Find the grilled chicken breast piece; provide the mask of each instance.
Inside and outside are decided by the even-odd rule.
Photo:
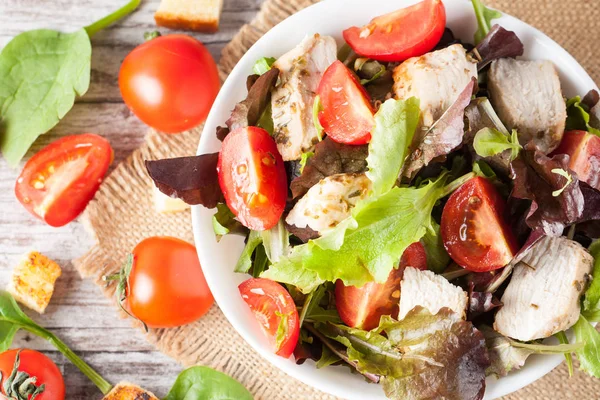
[[[452,284],[442,276],[436,274],[431,271],[422,271],[412,267],[407,267],[404,272],[403,278],[401,282],[399,313],[398,319],[401,320],[414,308],[417,306],[425,307],[431,314],[437,314],[441,308],[448,308],[455,312],[461,319],[466,319],[466,310],[468,302],[468,294],[459,287]]]
[[[286,223],[301,228],[308,227],[322,235],[350,216],[352,209],[360,199],[364,199],[371,188],[371,182],[364,173],[362,174],[336,174],[323,179],[309,190],[295,205],[286,218]]]
[[[414,96],[420,100],[421,116],[420,127],[431,127],[455,101],[469,83],[473,77],[477,77],[477,62],[467,55],[465,48],[459,43],[446,48],[406,60],[395,69],[393,74],[394,82],[393,91],[397,99],[404,100]]]
[[[280,70],[280,79],[278,84],[272,92],[272,111],[274,126],[274,137],[279,151],[285,161],[301,159],[302,153],[310,150],[318,141],[317,131],[314,125],[312,111],[317,89],[324,72],[337,58],[337,46],[333,37],[316,35],[307,37],[295,48],[281,57],[273,65]]]
[[[532,140],[539,150],[547,154],[556,148],[561,142],[565,128],[566,116],[566,104],[562,94],[560,81],[556,69],[551,61],[524,61],[507,58],[496,60],[492,63],[488,76],[488,88],[492,103],[500,118],[509,130],[516,129],[519,135],[519,140],[523,145]]]
[[[494,328],[497,332],[514,339],[525,341],[546,338],[569,328],[577,322],[580,314],[580,297],[585,289],[588,277],[593,267],[593,257],[578,243],[563,237],[545,237],[531,248],[520,263],[514,269],[512,278],[502,298],[503,307],[496,314]]]

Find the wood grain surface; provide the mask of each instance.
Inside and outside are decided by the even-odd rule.
[[[90,280],[82,281],[69,260],[82,256],[93,244],[92,239],[79,221],[62,228],[52,228],[35,219],[16,201],[13,189],[16,178],[23,164],[18,168],[12,169],[0,158],[0,287],[5,287],[13,267],[24,253],[34,249],[47,255],[63,266],[63,276],[58,280],[55,294],[44,316],[28,312],[32,318],[58,335],[77,353],[112,383],[124,380],[135,382],[163,398],[182,367],[166,356],[154,350],[137,329],[132,328],[129,321],[119,319],[115,308]],[[115,165],[141,144],[147,129],[123,104],[118,87],[118,73],[121,62],[134,47],[142,42],[144,32],[156,29],[153,16],[160,0],[143,0],[141,6],[134,14],[95,36],[92,40],[93,45],[91,86],[86,95],[78,100],[71,112],[50,132],[39,139],[28,153],[26,159],[50,142],[63,135],[90,132],[96,133],[108,139],[115,150]],[[0,49],[13,37],[26,30],[44,28],[73,31],[91,23],[125,4],[128,0],[0,0]],[[48,343],[29,334],[20,332],[14,345],[43,351],[56,361],[65,377],[68,400],[93,400],[103,397],[93,384]],[[195,34],[207,47],[217,61],[223,47],[243,25],[249,22],[258,11],[263,0],[225,0],[220,32],[208,35]],[[159,29],[164,33],[173,31]]]

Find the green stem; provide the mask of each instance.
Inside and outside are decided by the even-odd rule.
[[[94,36],[97,32],[102,30],[133,12],[137,8],[141,2],[141,0],[130,0],[126,5],[96,22],[84,28],[90,38]]]
[[[569,377],[572,377],[574,373],[574,369],[573,365],[572,354],[570,353],[564,353],[564,354],[566,361],[568,367]],[[564,331],[562,331],[555,334],[556,338],[558,339],[561,344],[569,344],[569,341]]]
[[[466,174],[461,177],[458,178],[449,184],[444,187],[443,193],[444,194],[439,197],[441,198],[445,197],[452,193],[461,186],[468,181],[476,176],[476,174],[472,172]]]
[[[314,294],[314,290],[308,294],[305,300],[304,304],[300,313],[300,327],[302,327],[309,306],[312,300]]]
[[[22,328],[38,336],[47,340],[68,359],[86,376],[93,382],[104,395],[108,394],[112,390],[112,385],[103,378],[94,370],[71,350],[68,346],[52,333],[44,328],[33,326],[23,325]]]

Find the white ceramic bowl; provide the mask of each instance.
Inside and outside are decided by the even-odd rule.
[[[196,205],[191,212],[196,245],[205,276],[219,306],[232,325],[255,350],[274,365],[300,381],[333,395],[352,400],[386,399],[380,386],[366,383],[361,377],[350,373],[347,368],[333,367],[317,370],[311,360],[298,367],[292,360],[282,358],[273,354],[257,323],[240,296],[236,287],[249,276],[233,273],[234,267],[244,246],[243,239],[238,236],[227,236],[220,243],[216,242],[211,222],[214,211]],[[365,25],[373,17],[414,4],[418,0],[387,0],[375,1],[353,0],[325,0],[290,17],[265,34],[244,56],[234,69],[223,86],[214,104],[205,126],[198,149],[198,154],[219,151],[221,143],[215,138],[215,129],[227,119],[235,104],[246,97],[246,77],[251,74],[254,62],[262,57],[269,56],[278,57],[294,47],[308,34],[318,33],[333,36],[341,43],[343,30],[348,27]],[[583,95],[596,85],[578,62],[556,43],[539,31],[513,17],[506,15],[495,22],[508,29],[516,32],[525,45],[525,59],[547,59],[553,61],[560,73],[564,94],[568,96]],[[560,355],[550,356],[535,356],[528,359],[525,367],[499,380],[487,378],[486,399],[493,399],[513,392],[535,381],[555,368],[564,358]],[[447,11],[447,24],[458,38],[471,42],[476,28],[476,21],[470,0],[444,0]]]

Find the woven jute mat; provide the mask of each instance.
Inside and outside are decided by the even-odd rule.
[[[125,257],[138,242],[147,237],[159,235],[175,236],[193,242],[189,212],[162,216],[154,211],[151,196],[152,185],[144,166],[144,160],[195,154],[200,133],[199,129],[177,135],[162,135],[155,132],[149,133],[145,144],[119,165],[105,181],[84,214],[84,220],[98,242],[83,258],[73,261],[81,274],[92,279],[103,288],[106,296],[113,296],[114,287],[104,288],[101,276],[117,271]],[[290,383],[291,378],[270,365],[249,347],[227,321],[216,305],[198,322],[179,328],[164,330],[151,330],[146,338],[161,351],[187,366],[197,364],[208,365],[224,372],[239,380],[259,399],[334,399],[299,382]],[[487,0],[487,3],[515,16],[542,30],[562,45],[579,60],[596,81],[600,81],[600,64],[595,59],[595,53],[600,52],[600,0]],[[316,0],[267,0],[254,21],[243,28],[223,51],[219,66],[221,78],[225,79],[236,63],[252,44],[274,25],[296,12],[316,2]],[[544,378],[505,399],[510,400],[574,399],[587,400],[600,399],[600,382],[580,373],[570,380],[563,364]]]

